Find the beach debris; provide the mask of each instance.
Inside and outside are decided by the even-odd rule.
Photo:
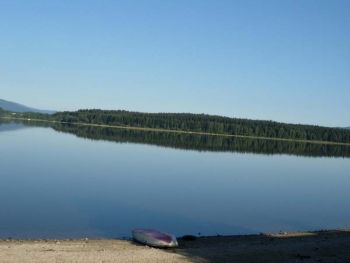
[[[134,229],[132,232],[132,236],[134,240],[142,244],[147,245],[153,247],[162,248],[166,248],[177,247],[178,243],[176,237],[171,234],[170,234],[153,229]]]

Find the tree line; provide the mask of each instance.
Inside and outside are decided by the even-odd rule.
[[[89,110],[70,111],[58,112],[51,115],[47,114],[33,113],[24,113],[20,115],[25,118],[37,118],[72,123],[83,123],[113,125],[151,128],[160,129],[166,129],[186,131],[210,133],[234,135],[239,135],[278,138],[305,140],[327,141],[336,142],[350,143],[350,131],[345,129],[316,126],[314,125],[290,124],[271,121],[255,120],[235,118],[203,114],[179,113],[145,113],[120,110],[112,111],[93,109]]]
[[[81,110],[74,112],[59,112],[51,116],[57,120],[67,122],[78,122],[100,124],[141,127],[178,130],[187,131],[224,134],[280,138],[306,140],[332,141],[335,142],[350,142],[350,131],[344,129],[332,128],[309,125],[293,124],[289,124],[270,121],[252,120],[202,114],[178,113],[145,113],[125,111]]]

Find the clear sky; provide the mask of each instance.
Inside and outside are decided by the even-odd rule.
[[[72,110],[80,108],[122,109],[151,112],[188,112],[218,114],[228,116],[336,126],[350,126],[350,0],[261,0],[257,1],[191,0],[128,0],[122,1],[90,0],[0,0],[0,98],[14,101],[38,108],[60,110]]]

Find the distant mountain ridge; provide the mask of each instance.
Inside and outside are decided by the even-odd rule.
[[[4,110],[14,112],[33,112],[38,113],[51,114],[55,113],[55,111],[45,110],[41,110],[33,108],[17,103],[1,99],[0,100],[0,108],[2,108]]]

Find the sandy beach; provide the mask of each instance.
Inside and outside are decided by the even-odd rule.
[[[102,262],[106,263],[113,262],[350,262],[350,229],[324,231],[265,234],[241,236],[229,236],[201,237],[194,240],[184,240],[179,237],[179,247],[175,249],[157,249],[141,245],[129,240],[90,240],[86,239],[78,240],[0,240],[0,262],[86,262]]]

